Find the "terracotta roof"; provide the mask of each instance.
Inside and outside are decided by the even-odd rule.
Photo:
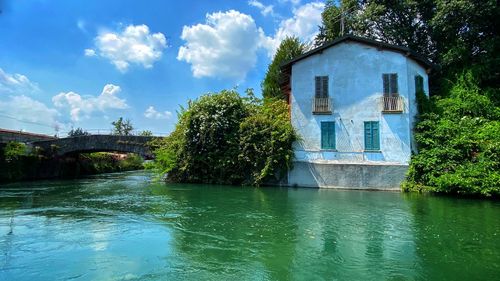
[[[428,69],[432,69],[434,66],[428,59],[421,55],[413,51],[406,47],[395,45],[390,44],[362,37],[359,37],[351,35],[347,35],[338,38],[332,41],[326,43],[308,52],[282,64],[280,68],[285,68],[291,67],[292,64],[315,54],[320,53],[324,50],[341,43],[347,41],[351,41],[372,46],[382,49],[385,49],[401,53],[406,56],[410,57],[425,68]]]

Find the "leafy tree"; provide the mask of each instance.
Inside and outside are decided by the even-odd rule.
[[[305,45],[296,37],[286,37],[280,44],[274,56],[273,60],[269,66],[264,79],[261,85],[262,89],[262,94],[265,99],[274,98],[283,99],[284,95],[281,89],[279,84],[281,72],[281,64],[298,56],[305,52]]]
[[[138,134],[141,136],[153,136],[153,133],[149,130],[144,130]]]
[[[282,177],[290,166],[293,156],[291,144],[295,139],[295,134],[288,118],[288,107],[284,101],[270,101],[265,103],[255,98],[250,90],[247,97],[243,98],[233,90],[224,90],[219,93],[205,95],[196,100],[189,102],[187,109],[181,108],[176,129],[167,137],[153,144],[156,159],[149,167],[160,173],[168,173],[168,180],[183,182],[194,182],[232,184],[248,184],[259,185],[269,180]]]
[[[86,136],[90,135],[90,133],[86,131],[81,128],[75,128],[77,129],[72,128],[68,133],[68,137]]]
[[[111,123],[113,126],[113,134],[117,135],[126,136],[131,135],[131,134],[133,130],[133,126],[130,120],[129,119],[123,120],[123,117],[120,117],[118,120],[114,121]]]
[[[422,114],[420,121],[417,125],[415,138],[418,144],[419,154],[413,155],[408,176],[404,186],[405,190],[414,190],[461,194],[468,194],[500,197],[500,109],[493,103],[479,86],[477,81],[470,71],[460,76],[452,88],[449,97],[437,100],[432,111]]]
[[[319,46],[329,41],[331,41],[343,35],[353,33],[353,27],[355,24],[356,19],[355,15],[359,8],[359,3],[355,0],[341,0],[338,7],[335,0],[326,0],[324,11],[322,13],[322,23],[319,27],[319,32],[315,39],[314,45]],[[342,22],[344,27],[342,31]]]
[[[14,161],[12,160],[17,160],[21,157],[27,155],[27,148],[25,144],[24,143],[16,142],[8,142],[4,149],[4,157],[7,162]]]

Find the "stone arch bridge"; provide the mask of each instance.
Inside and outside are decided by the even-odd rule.
[[[147,159],[151,159],[153,156],[147,143],[158,137],[144,136],[129,136],[107,135],[88,135],[86,136],[81,136],[34,141],[29,144],[34,148],[39,147],[46,153],[56,156],[61,156],[66,154],[92,152],[121,152],[138,154]]]

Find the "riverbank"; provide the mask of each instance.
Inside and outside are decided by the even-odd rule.
[[[0,158],[0,183],[23,181],[29,181],[41,179],[53,179],[58,178],[71,179],[78,178],[83,176],[124,171],[139,170],[143,169],[143,158],[134,154],[123,154],[100,152],[95,153],[86,153],[53,158],[47,158],[36,154],[20,155],[10,159],[3,154]]]

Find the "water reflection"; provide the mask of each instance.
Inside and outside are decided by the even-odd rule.
[[[136,172],[101,176],[77,181],[52,181],[6,185],[0,188],[0,280],[48,280],[61,279],[100,280],[229,279],[256,280],[491,280],[500,275],[500,204],[492,201],[464,200],[399,193],[266,188],[261,189],[220,186],[170,185],[150,182],[147,173]]]

